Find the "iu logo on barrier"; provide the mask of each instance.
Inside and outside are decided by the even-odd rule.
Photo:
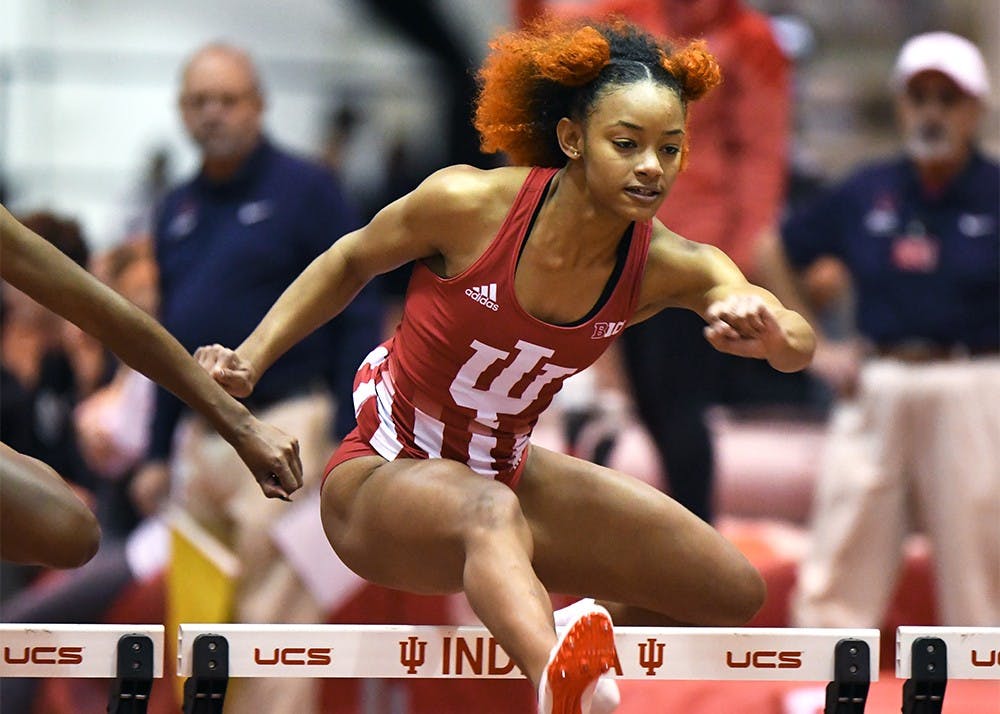
[[[21,652],[12,652],[9,646],[4,646],[3,651],[3,659],[6,664],[17,665],[31,664],[40,665],[74,665],[83,663],[83,646],[45,646],[23,647]]]
[[[639,665],[646,670],[646,676],[655,676],[657,669],[663,666],[664,662],[664,654],[665,644],[659,642],[654,638],[648,638],[646,642],[638,645],[639,651]]]
[[[797,669],[802,667],[802,651],[772,651],[768,650],[756,651],[746,651],[743,656],[736,657],[731,649],[726,651],[726,663],[729,668],[780,669]]]
[[[420,640],[415,636],[410,636],[407,640],[399,642],[400,648],[400,664],[407,668],[407,673],[412,675],[417,673],[417,669],[425,663],[425,652],[427,642]]]

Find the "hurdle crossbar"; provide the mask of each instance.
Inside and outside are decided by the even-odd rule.
[[[913,644],[918,640],[940,639],[945,645],[948,679],[1000,679],[1000,627],[930,627],[904,626],[896,629],[896,676],[902,680],[925,674],[914,670]]]
[[[144,665],[148,655],[152,657],[152,677],[163,677],[163,655],[164,627],[160,625],[99,625],[33,624],[0,624],[0,677],[117,678],[120,674],[120,664],[127,664],[130,670],[137,662]]]
[[[193,648],[196,638],[205,634],[224,638],[228,647],[228,677],[417,678],[515,678],[523,675],[484,627],[321,625],[180,624],[177,675],[190,678],[195,670]],[[618,628],[614,629],[618,656],[613,675],[621,679],[714,680],[831,681],[838,677],[836,645],[844,640],[859,643],[852,656],[864,658],[864,675],[878,678],[879,631],[872,629],[695,628]]]

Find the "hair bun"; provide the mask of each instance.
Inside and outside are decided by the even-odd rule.
[[[539,49],[534,58],[539,74],[545,78],[566,86],[581,86],[594,79],[610,60],[610,46],[606,38],[592,26],[585,26],[550,39],[544,50]]]
[[[662,66],[676,78],[681,87],[682,97],[685,101],[699,99],[710,90],[722,82],[721,70],[714,56],[710,53],[705,40],[695,40],[680,50],[673,53],[669,56],[664,55],[661,61]]]

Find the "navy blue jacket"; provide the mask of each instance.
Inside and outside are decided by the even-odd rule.
[[[887,346],[918,340],[946,346],[963,345],[978,350],[996,350],[1000,344],[1000,240],[997,233],[1000,220],[1000,166],[977,152],[960,175],[937,195],[929,195],[920,182],[912,163],[906,158],[891,159],[862,168],[787,220],[781,234],[790,263],[801,268],[824,254],[842,259],[852,275],[856,294],[857,328],[862,335],[876,344]]]
[[[155,228],[155,243],[161,283],[161,323],[190,351],[213,342],[234,348],[246,338],[285,289],[311,261],[344,234],[358,228],[358,216],[333,175],[324,168],[279,150],[264,138],[234,179],[215,184],[201,174],[167,194],[158,213]],[[330,385],[339,405],[335,428],[339,437],[354,427],[352,381],[359,363],[381,339],[381,305],[374,288],[363,291],[342,314],[284,354],[262,377],[247,405],[259,408],[303,392],[323,381]],[[162,460],[169,455],[173,432],[185,405],[163,389],[158,394],[149,457]]]

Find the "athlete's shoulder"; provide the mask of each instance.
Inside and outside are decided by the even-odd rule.
[[[487,170],[465,165],[454,165],[439,170],[430,175],[412,192],[406,196],[404,206],[404,222],[412,228],[429,229],[439,232],[468,232],[472,226],[489,224],[496,220],[501,221],[513,202],[520,187],[527,175],[528,169],[509,167]]]
[[[421,203],[428,202],[430,206],[448,210],[466,211],[485,207],[498,202],[510,204],[528,175],[529,169],[520,167],[505,167],[493,169],[481,169],[467,165],[452,165],[436,171],[423,181],[414,194]]]
[[[668,228],[658,219],[654,219],[651,232],[648,263],[652,268],[667,267],[672,261],[676,261],[678,257],[695,255],[710,249],[708,245],[687,239]]]
[[[677,281],[679,275],[706,270],[724,254],[714,246],[687,239],[669,229],[657,219],[654,220],[644,279],[644,289],[650,289],[657,294],[670,289]]]

